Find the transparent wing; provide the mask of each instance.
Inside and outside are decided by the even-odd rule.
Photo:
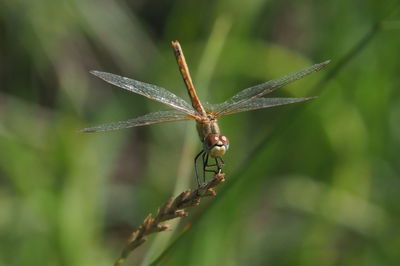
[[[165,89],[152,84],[145,83],[128,78],[109,73],[97,71],[90,71],[90,73],[100,78],[109,83],[132,92],[139,94],[151,99],[165,104],[175,109],[183,112],[187,114],[194,115],[196,114],[194,110],[191,105],[181,98],[169,91]]]
[[[225,115],[248,111],[266,108],[290,104],[300,102],[308,101],[317,98],[315,97],[309,97],[305,98],[256,98],[243,104],[235,109],[230,111],[225,111],[219,114],[220,116]],[[209,104],[205,106],[212,114],[216,110],[220,109],[220,107],[217,103],[216,105]]]
[[[254,99],[261,97],[279,88],[292,82],[300,79],[312,73],[320,70],[329,64],[330,60],[317,64],[303,69],[299,71],[289,74],[280,78],[263,83],[243,90],[238,93],[226,101],[218,105],[218,109],[214,111],[217,116],[224,114],[231,113],[235,113],[235,110],[241,108]]]
[[[183,113],[173,110],[168,111],[160,111],[147,114],[130,120],[114,122],[97,126],[86,128],[79,132],[94,132],[115,130],[133,127],[142,126],[159,123],[168,122],[188,120],[194,119],[192,117]]]

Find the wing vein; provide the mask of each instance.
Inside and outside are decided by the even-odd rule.
[[[241,109],[250,101],[254,99],[262,97],[267,94],[272,92],[277,89],[292,82],[300,79],[312,73],[320,70],[329,64],[330,60],[324,62],[307,67],[301,70],[270,81],[248,88],[243,90],[236,94],[226,101],[218,105],[218,109],[214,111],[217,117],[229,113],[235,113],[235,109]]]
[[[132,119],[128,120],[109,123],[92,127],[86,128],[79,132],[95,132],[115,130],[134,127],[160,123],[178,121],[189,120],[194,119],[188,115],[181,112],[172,110],[166,111],[161,111],[149,113],[145,115]]]
[[[171,92],[161,87],[155,85],[142,82],[128,78],[109,73],[97,71],[89,71],[94,75],[100,78],[109,83],[124,89],[141,95],[169,106],[175,109],[190,115],[195,115],[196,113],[192,106],[183,99],[179,97]]]

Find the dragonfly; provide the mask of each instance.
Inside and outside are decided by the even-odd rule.
[[[98,71],[90,71],[90,73],[111,84],[121,88],[167,105],[174,110],[152,112],[133,119],[104,124],[83,129],[81,132],[97,132],[129,128],[167,122],[191,120],[195,120],[198,134],[202,145],[202,149],[195,157],[194,161],[196,178],[198,186],[201,186],[198,170],[198,160],[201,155],[203,173],[202,171],[203,182],[206,181],[205,172],[221,172],[224,165],[224,161],[222,157],[229,149],[229,140],[226,136],[221,134],[220,128],[218,124],[218,119],[223,116],[248,111],[279,106],[308,101],[316,97],[296,98],[266,98],[264,96],[283,86],[300,79],[314,72],[319,71],[329,64],[330,60],[310,66],[298,71],[270,81],[244,89],[222,103],[216,104],[202,103],[197,94],[179,41],[172,41],[171,43],[180,72],[190,98],[191,104],[164,88],[125,77],[109,73]],[[214,159],[215,163],[209,163],[209,157]]]

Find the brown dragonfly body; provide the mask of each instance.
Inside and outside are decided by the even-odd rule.
[[[195,157],[195,164],[198,157],[204,153],[206,157],[203,159],[204,169],[208,164],[208,155],[215,158],[217,169],[220,170],[222,166],[219,161],[223,162],[222,157],[229,148],[229,139],[225,136],[221,135],[219,126],[215,117],[211,113],[207,113],[198,97],[194,86],[191,77],[184,55],[179,42],[173,40],[172,45],[181,74],[191,100],[192,106],[197,113],[198,114],[194,118],[197,124],[196,126],[200,139],[203,144],[203,150]],[[197,176],[197,167],[195,167],[196,171]]]
[[[229,141],[227,137],[221,134],[217,119],[222,116],[247,111],[283,105],[311,100],[314,97],[302,98],[265,98],[264,96],[285,85],[294,81],[302,78],[307,75],[320,70],[327,65],[329,61],[314,65],[288,75],[242,90],[223,103],[203,105],[197,96],[183,52],[178,41],[173,41],[172,45],[180,71],[191,101],[191,105],[181,98],[167,90],[158,86],[119,76],[114,74],[96,71],[90,72],[109,83],[167,105],[175,110],[153,112],[134,119],[126,120],[83,129],[82,132],[93,132],[113,130],[153,124],[157,123],[188,120],[195,120],[198,133],[203,146],[202,150],[195,158],[195,169],[198,185],[200,185],[196,164],[199,157],[202,156],[203,168],[203,181],[205,181],[205,172],[221,172],[224,163],[222,157],[229,148]],[[215,164],[208,164],[209,156],[215,159]]]

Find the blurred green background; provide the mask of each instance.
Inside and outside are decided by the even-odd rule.
[[[194,187],[193,157],[201,149],[193,122],[178,122],[97,134],[80,134],[77,130],[93,125],[132,118],[156,110],[166,110],[164,106],[105,83],[88,73],[93,69],[114,73],[161,86],[187,99],[170,45],[170,40],[180,40],[200,97],[212,103],[221,102],[242,89],[329,59],[333,60],[326,69],[281,89],[271,96],[319,97],[311,102],[227,116],[220,120],[223,133],[230,138],[231,148],[225,157],[227,178],[216,198],[203,201],[200,207],[190,210],[190,216],[175,224],[176,229],[154,236],[131,255],[126,265],[147,265],[157,259],[159,265],[399,265],[400,261],[400,61],[400,16],[394,1],[276,1],[248,0],[185,1],[105,0],[95,1],[59,0],[1,0],[0,8],[0,265],[111,265],[118,256],[130,232],[136,228],[150,211],[154,213],[165,200],[187,188]],[[357,47],[376,22],[381,26]],[[182,227],[192,223],[191,229],[182,234]],[[317,83],[330,73],[328,82]]]

